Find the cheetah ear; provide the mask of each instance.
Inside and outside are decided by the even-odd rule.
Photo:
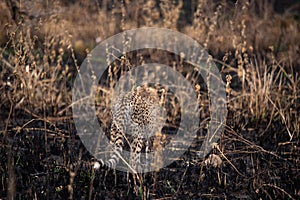
[[[141,89],[141,86],[137,86],[136,89],[137,90]],[[133,87],[133,89],[134,89],[134,88]]]
[[[165,88],[160,88],[162,89],[157,90],[157,93],[160,97],[160,104],[163,104],[165,100],[166,91]]]
[[[131,89],[131,93],[134,93],[134,91],[137,91],[140,86],[133,85]]]
[[[166,91],[163,87],[162,89],[159,90],[164,93]]]
[[[167,90],[165,88],[161,88],[159,91],[159,93],[160,93],[162,98],[164,98],[166,96]]]

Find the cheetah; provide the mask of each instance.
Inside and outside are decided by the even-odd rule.
[[[122,153],[126,145],[130,152],[130,156],[129,163],[126,164],[132,172],[140,171],[151,164],[152,160],[146,156],[148,152],[155,151],[154,147],[157,142],[162,145],[166,145],[169,138],[162,132],[170,132],[165,129],[176,129],[180,121],[180,106],[176,97],[165,87],[157,85],[148,85],[150,84],[140,86],[128,93],[121,93],[113,100],[111,109],[112,121],[109,131],[109,136],[111,147],[107,152],[111,152],[107,156],[106,161],[100,160],[101,164],[111,168],[116,168],[120,160],[125,161],[122,157]],[[141,156],[142,152],[145,152],[145,157]],[[160,139],[157,139],[157,135],[159,135]]]

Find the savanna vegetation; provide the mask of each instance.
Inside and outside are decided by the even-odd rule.
[[[0,177],[0,199],[172,199],[300,199],[300,191],[300,37],[300,1],[261,0],[234,1],[209,0],[137,0],[133,1],[81,0],[59,0],[47,1],[6,0],[0,2]],[[181,32],[198,41],[212,56],[222,75],[227,97],[227,117],[226,124],[219,141],[214,146],[209,158],[201,159],[197,156],[208,126],[202,126],[195,141],[184,155],[170,165],[156,172],[133,176],[126,173],[105,168],[94,169],[95,160],[82,143],[76,132],[73,120],[76,116],[72,116],[72,84],[80,69],[81,64],[91,50],[101,41],[120,32],[141,27],[163,27]],[[209,121],[208,116],[204,113],[201,117]],[[154,57],[160,59],[158,52]]]

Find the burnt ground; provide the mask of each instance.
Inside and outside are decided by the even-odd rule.
[[[86,199],[90,196],[93,199],[139,199],[143,196],[141,191],[148,192],[147,197],[153,199],[278,199],[298,199],[300,188],[299,157],[300,149],[298,140],[289,141],[285,128],[280,122],[274,122],[268,127],[267,121],[252,121],[242,127],[230,125],[230,111],[229,113],[227,125],[219,142],[220,151],[215,148],[212,153],[219,155],[223,162],[220,167],[205,165],[197,156],[195,152],[202,145],[200,140],[195,141],[188,151],[178,160],[156,173],[148,173],[143,175],[144,189],[140,189],[139,194],[135,194],[133,179],[123,172],[106,169],[93,170],[93,157],[85,148],[76,133],[72,118],[67,116],[50,121],[34,119],[29,114],[16,109],[10,116],[13,122],[7,129],[6,136],[1,135],[0,159],[1,163],[1,183],[0,198],[6,199],[9,183],[9,178],[13,177],[15,188],[16,199],[68,199],[72,190],[74,199]],[[6,119],[8,115],[0,115]],[[1,119],[1,127],[5,125]]]

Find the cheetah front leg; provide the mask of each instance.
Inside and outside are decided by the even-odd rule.
[[[135,171],[132,172],[135,173],[138,171],[141,171],[141,163],[140,161],[142,148],[143,146],[143,138],[141,137],[135,137],[132,142],[131,145],[130,163],[131,168]]]

